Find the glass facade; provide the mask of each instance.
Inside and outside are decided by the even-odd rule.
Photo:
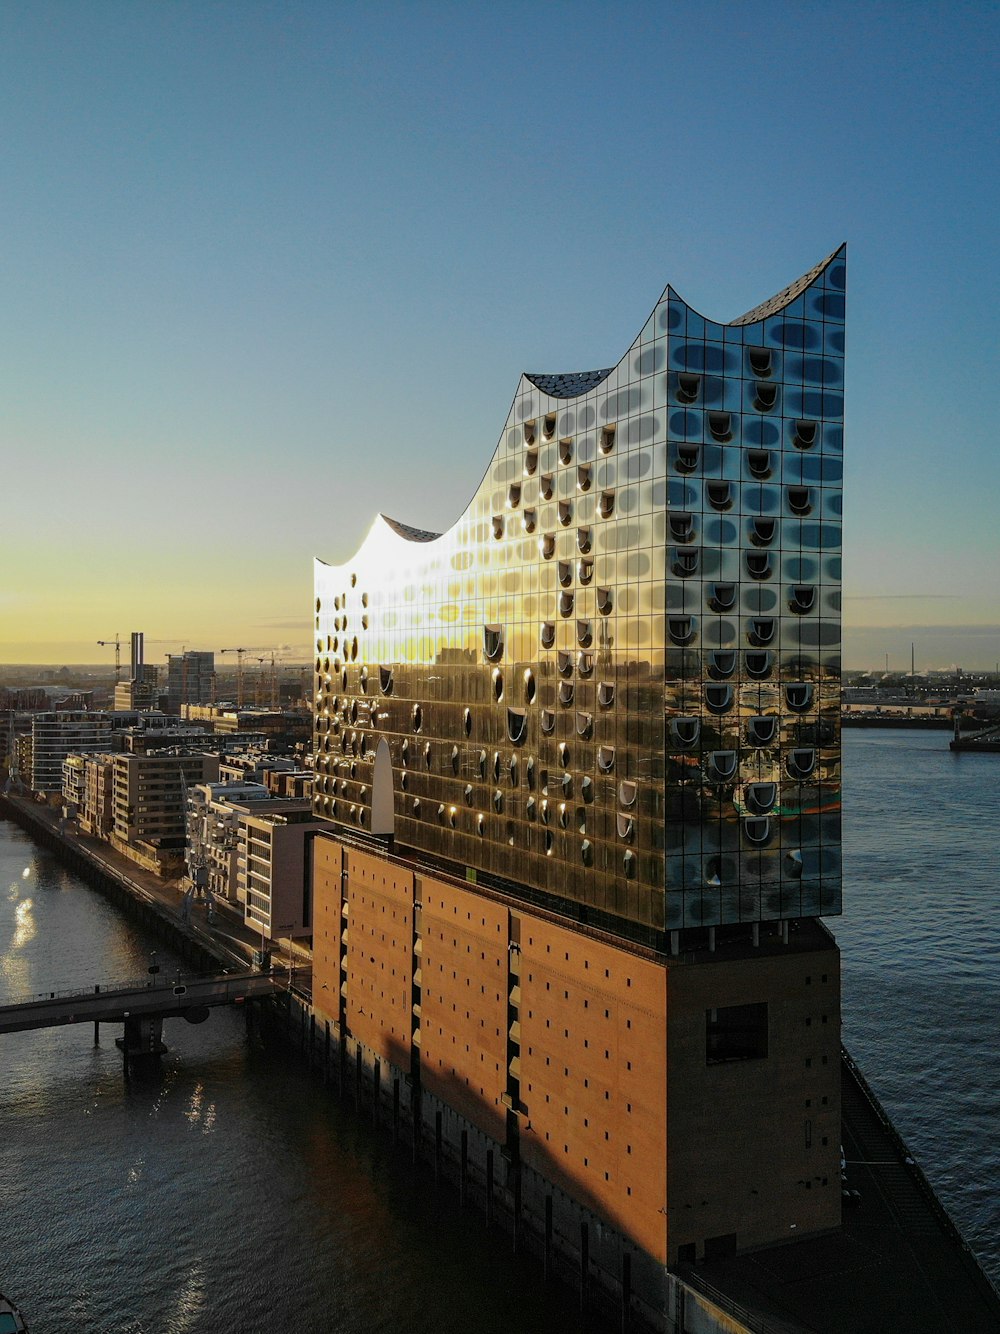
[[[375,752],[383,736],[391,755],[396,846],[629,937],[658,945],[668,930],[834,914],[840,911],[840,601],[845,255],[843,247],[778,296],[728,325],[708,321],[668,288],[626,356],[611,370],[569,375],[523,375],[487,474],[464,515],[444,534],[432,534],[379,516],[356,555],[342,567],[316,563],[315,808],[317,815],[361,832],[370,829]]]

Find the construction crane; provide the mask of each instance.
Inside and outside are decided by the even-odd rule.
[[[234,652],[237,656],[237,708],[242,709],[244,702],[244,682],[243,673],[244,655],[248,653],[266,652],[273,654],[276,650],[269,646],[254,646],[250,647],[227,648],[218,650],[221,655]]]
[[[99,646],[113,646],[115,650],[115,683],[118,684],[120,679],[121,659],[121,642],[119,634],[116,632],[115,640],[96,641]]]

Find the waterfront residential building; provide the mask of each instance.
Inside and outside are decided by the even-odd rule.
[[[110,841],[120,851],[154,868],[159,873],[168,869],[181,869],[186,841],[186,788],[218,778],[218,756],[185,751],[156,751],[148,754],[122,753],[113,755],[113,826]]]
[[[239,851],[239,831],[240,813],[232,803],[268,802],[271,795],[263,784],[255,782],[231,781],[223,775],[223,766],[220,762],[220,781],[195,785],[188,793],[186,855],[188,878],[194,887],[234,903],[240,902]]]
[[[839,951],[820,918],[840,912],[840,584],[845,258],[841,249],[771,300],[725,325],[700,316],[669,287],[619,364],[596,372],[524,375],[484,479],[462,518],[440,535],[380,516],[349,562],[316,566],[314,811],[327,824],[312,845],[314,1002],[375,1088],[394,1086],[418,1125],[432,1126],[438,1153],[495,1182],[514,1218],[616,1285],[656,1323],[665,1323],[667,1266],[837,1229],[840,1221]]]
[[[52,711],[32,716],[31,724],[30,788],[38,793],[61,793],[63,785],[63,763],[69,754],[111,749],[116,726],[110,714],[81,711]]]
[[[312,932],[311,896],[312,884],[306,873],[307,837],[315,831],[319,823],[313,815],[311,802],[272,798],[268,802],[233,803],[239,815],[238,834],[239,897],[245,902],[245,921],[265,939],[308,938]]]

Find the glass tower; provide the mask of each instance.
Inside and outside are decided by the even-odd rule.
[[[771,300],[725,325],[702,317],[668,287],[619,364],[590,373],[523,374],[485,479],[454,527],[438,535],[379,516],[356,554],[342,566],[315,564],[315,812],[360,836],[372,832],[373,792],[390,790],[395,849],[625,938],[663,948],[671,931],[833,914],[840,911],[840,601],[845,252],[843,247]]]

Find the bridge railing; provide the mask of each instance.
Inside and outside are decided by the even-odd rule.
[[[154,979],[148,975],[129,981],[118,981],[87,986],[0,997],[0,1007],[31,1004],[40,1002],[90,998],[97,994],[109,997],[144,990],[166,990],[176,986],[189,986],[212,981],[238,982],[242,979],[263,976],[259,972],[235,970],[217,974],[197,975],[161,974]]]

